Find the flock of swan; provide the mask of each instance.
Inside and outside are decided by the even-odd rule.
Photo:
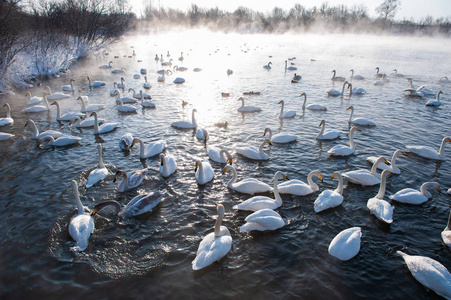
[[[232,155],[225,149],[209,145],[208,156],[211,160],[223,164],[222,174],[231,173],[232,177],[227,184],[228,189],[252,196],[232,209],[251,211],[240,228],[240,232],[275,230],[285,226],[284,220],[275,210],[283,205],[281,194],[304,196],[320,191],[319,185],[313,179],[324,180],[320,169],[309,172],[306,182],[296,179],[290,179],[280,171],[274,173],[273,187],[255,178],[245,178],[237,182],[237,172],[232,162]],[[343,203],[344,180],[363,186],[380,185],[378,193],[367,201],[368,212],[382,222],[389,224],[393,222],[393,206],[384,199],[389,174],[400,174],[401,170],[396,166],[396,158],[406,155],[405,151],[396,150],[390,162],[383,156],[366,158],[373,165],[370,170],[360,169],[346,172],[336,171],[331,178],[338,181],[337,189],[323,189],[312,205],[315,213],[335,208]],[[88,214],[80,199],[77,182],[73,180],[74,201],[78,212],[70,221],[69,232],[74,241],[73,251],[84,251],[94,230],[94,217],[103,207],[114,206],[117,216],[130,217],[149,212],[165,198],[166,193],[159,191],[137,196],[124,207],[112,199],[99,204]],[[107,107],[102,104],[89,104],[87,99],[81,93],[76,99],[82,110],[62,114],[59,101],[69,98],[69,94],[59,92],[53,93],[47,86],[42,98],[32,97],[29,91],[26,96],[29,107],[22,111],[26,113],[48,112],[52,106],[56,106],[56,121],[67,122],[81,128],[93,127],[93,134],[106,134],[118,128],[120,124],[107,122],[97,115]],[[223,205],[217,204],[217,217],[213,231],[204,237],[200,243],[192,266],[192,270],[200,270],[223,258],[231,250],[232,236],[227,227],[221,225],[226,211]],[[451,276],[447,269],[437,261],[426,257],[409,255],[399,251],[413,276],[426,287],[447,298],[451,298]],[[121,151],[129,151],[133,147],[139,147],[140,159],[159,157],[159,171],[162,177],[170,177],[177,169],[177,158],[168,151],[166,140],[159,140],[146,145],[142,139],[125,133],[118,142]],[[344,261],[354,258],[360,251],[361,227],[351,227],[338,233],[329,244],[329,254]],[[273,134],[270,128],[265,128],[260,146],[244,146],[235,148],[236,153],[251,160],[262,161],[271,159],[264,149],[269,143],[284,144],[296,142],[298,136],[284,133]],[[118,83],[114,82],[110,95],[116,99],[118,112],[133,112],[137,109],[132,105],[141,99],[142,108],[155,108],[150,95],[142,91],[138,94],[132,89],[133,97],[122,96],[120,90],[126,91],[126,83],[123,76]],[[349,145],[336,145],[327,151],[332,156],[346,157],[355,153],[354,135],[360,131],[359,127],[376,126],[376,122],[363,117],[353,118],[354,109],[352,105],[347,108],[350,112],[349,121]],[[80,142],[81,137],[66,135],[58,131],[50,130],[41,132],[31,118],[24,124],[33,130],[32,139],[37,140],[39,145],[65,146]],[[441,189],[437,182],[425,182],[418,191],[408,187],[390,196],[390,200],[416,205],[423,203],[433,196],[427,188]],[[138,187],[146,177],[148,168],[126,171],[120,169],[115,173],[113,182],[119,181],[117,192],[124,192]],[[427,159],[445,161],[445,145],[451,141],[450,137],[444,137],[439,150],[428,146],[406,146],[407,151]],[[209,142],[209,133],[196,122],[197,109],[192,109],[191,121],[182,120],[167,124],[174,128],[194,130],[197,138],[205,143]],[[102,159],[103,145],[97,144],[98,166],[90,172],[86,182],[87,189],[108,178],[109,172]],[[195,179],[199,185],[204,185],[213,180],[215,172],[208,160],[195,160]],[[355,87],[342,76],[337,76],[334,69],[331,81],[344,82],[341,91],[331,90],[326,93],[331,96],[342,96],[347,88],[351,94],[365,94],[365,89]],[[343,132],[338,130],[326,129],[326,121],[322,119],[317,140],[333,140],[339,138]],[[415,88],[409,77],[410,88],[405,90],[411,97],[423,97],[434,93],[424,87]],[[261,107],[245,105],[244,97],[238,97],[241,104],[236,110],[241,113],[253,113],[261,111]],[[14,125],[10,105],[5,103],[6,117],[0,119],[0,127]],[[324,111],[328,108],[319,104],[307,104],[307,94],[302,92],[304,99],[302,110]],[[294,118],[297,111],[286,109],[284,100],[280,100],[280,119]],[[442,234],[443,243],[451,248],[451,211],[448,223]],[[165,75],[188,70],[184,67],[174,66],[173,70],[160,70],[158,81],[164,81]],[[375,84],[382,84],[390,79],[376,67]],[[106,82],[94,81],[87,75],[89,89],[105,86]],[[125,73],[125,68],[113,69],[111,60],[107,65],[101,65],[101,69],[111,69],[114,74]],[[171,67],[174,60],[163,61],[163,56],[156,55],[155,60],[163,66]],[[75,93],[74,80],[70,79],[69,84],[61,87],[62,91]],[[147,81],[147,70],[142,68],[136,78],[145,75],[144,90],[152,87]],[[428,101],[426,105],[440,105],[439,97],[442,91],[438,91],[436,99]],[[352,70],[349,81],[366,79]],[[0,140],[6,140],[14,136],[1,132]],[[291,82],[297,83],[302,80],[302,76],[295,74]],[[288,66],[285,60],[285,70],[298,70],[292,65]],[[272,61],[262,67],[270,72]],[[183,83],[185,79],[178,77],[173,83]],[[393,77],[403,77],[395,68]],[[271,193],[273,197],[254,194]],[[447,78],[442,78],[439,82],[446,83]],[[227,75],[234,74],[229,68]],[[182,51],[179,61],[184,59]]]

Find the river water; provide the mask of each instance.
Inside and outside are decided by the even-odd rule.
[[[344,189],[342,206],[320,213],[314,213],[313,202],[323,189],[335,189],[337,182],[330,179],[333,172],[369,168],[366,156],[386,155],[389,160],[396,149],[406,150],[406,145],[428,145],[438,149],[443,137],[451,135],[451,85],[438,83],[442,76],[450,76],[449,39],[338,35],[244,35],[215,33],[199,30],[150,35],[132,36],[111,48],[108,56],[101,54],[77,62],[68,75],[43,82],[57,92],[72,77],[92,103],[103,103],[108,107],[98,114],[109,122],[120,122],[120,129],[96,137],[91,129],[79,130],[56,122],[56,109],[52,105],[50,113],[28,114],[21,111],[26,107],[25,90],[0,99],[0,104],[10,103],[15,124],[0,130],[15,134],[14,138],[0,144],[0,233],[0,287],[3,298],[196,298],[231,298],[374,299],[439,298],[414,280],[397,251],[431,257],[451,269],[451,252],[441,240],[440,233],[447,224],[451,197],[445,193],[451,185],[451,163],[426,160],[412,154],[397,160],[402,174],[389,176],[385,198],[403,188],[419,188],[424,181],[436,181],[441,184],[442,192],[432,191],[433,198],[418,207],[394,202],[394,222],[390,225],[383,224],[368,212],[366,201],[377,194],[379,186],[367,187],[350,184]],[[278,230],[245,234],[238,231],[248,213],[233,211],[232,206],[249,198],[225,187],[232,174],[221,175],[222,165],[211,162],[216,174],[213,182],[199,188],[194,177],[195,158],[206,159],[209,144],[230,150],[240,179],[251,176],[272,185],[275,172],[281,170],[290,178],[305,180],[310,170],[321,169],[325,182],[317,181],[320,191],[304,197],[282,195],[283,205],[278,211],[287,225]],[[72,253],[67,225],[76,212],[70,182],[73,178],[78,182],[82,203],[89,208],[104,200],[116,200],[125,205],[137,194],[165,189],[168,195],[152,213],[118,222],[106,213],[95,217],[96,229],[86,250],[80,253]],[[203,237],[213,230],[218,202],[226,209],[223,225],[230,230],[233,241],[232,249],[224,259],[201,271],[192,272],[191,262]],[[118,114],[114,99],[108,95],[113,82],[125,78],[127,86],[140,91],[144,80],[132,77],[146,67],[156,109],[139,109],[137,114]],[[127,131],[147,142],[165,139],[178,164],[176,173],[165,179],[158,174],[159,158],[140,160],[138,149],[134,147],[129,156],[120,151],[118,141]],[[265,127],[297,135],[297,143],[266,146],[270,161],[256,162],[236,154],[235,147],[261,144]],[[361,250],[357,256],[345,263],[327,254],[329,242],[341,231],[354,225],[362,228]],[[25,123],[32,118],[41,130],[53,129],[79,136],[82,140],[79,146],[39,149]],[[349,143],[348,105],[355,106],[355,117],[368,117],[377,123],[377,127],[365,128],[355,134],[356,154],[346,158],[331,158],[327,152],[333,145]],[[349,79],[351,67],[367,79],[352,82],[368,92],[361,96],[328,97],[326,92],[332,88],[341,90],[341,84],[331,82],[332,70]],[[126,193],[118,193],[112,175],[118,169],[135,170],[149,167],[148,176],[139,187]],[[415,86],[425,85],[434,92],[443,91],[440,108],[425,107],[426,99],[407,98],[402,90],[409,87],[406,77],[412,77]],[[191,118],[192,108],[197,108],[197,123],[211,134],[206,147],[191,131],[180,131],[169,126],[174,121]],[[112,173],[106,180],[87,190],[85,185],[88,174],[98,165],[96,142],[103,143],[103,159]],[[164,83],[157,82],[157,70],[164,68],[154,60],[155,54],[166,56],[168,50],[177,65],[189,68],[167,77]],[[344,134],[338,140],[320,142],[315,139],[321,119],[327,120],[327,128],[343,130]],[[237,99],[250,90],[261,94],[244,97],[247,105],[261,106],[262,112],[242,115],[236,110],[240,105]],[[390,81],[382,86],[373,85],[376,66],[389,75],[396,68],[403,78],[389,77]],[[315,102],[328,106],[327,112],[302,111],[301,92],[308,94],[307,104]],[[280,100],[285,100],[285,109],[298,111],[294,118],[279,121]],[[63,112],[78,110],[80,106],[73,97],[60,101]],[[122,76],[97,67],[110,61],[116,66],[128,69]],[[107,86],[89,90],[86,75],[96,80],[107,81]],[[284,60],[292,57],[298,71],[284,71]],[[290,83],[294,72],[303,75],[300,83]],[[30,89],[33,95],[42,95],[42,87]],[[214,123],[228,121],[228,128],[216,127]],[[180,85],[172,83],[176,76],[187,81]],[[273,68],[268,71],[263,68],[270,60]],[[444,151],[451,158],[450,144]],[[183,51],[183,64],[177,60]],[[230,93],[230,97],[221,97],[222,92]],[[192,72],[197,66],[202,72]]]

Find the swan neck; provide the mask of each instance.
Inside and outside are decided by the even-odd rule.
[[[94,132],[97,133],[99,132],[98,117],[96,113],[94,113],[94,120],[95,118],[94,127]]]
[[[381,180],[380,187],[378,193],[375,198],[382,199],[384,198],[386,189],[386,183],[387,175],[383,176],[382,175]],[[384,173],[387,174],[389,173]]]
[[[272,130],[268,128],[267,130],[268,134],[268,139],[271,140],[272,140]]]
[[[217,237],[221,236],[221,231],[220,229],[223,218],[223,214],[222,213],[218,213],[218,218],[216,220],[214,230],[215,237]]]
[[[9,103],[8,105],[7,103],[6,108],[7,111],[6,118],[11,118],[11,111]]]
[[[319,190],[319,188],[317,184],[313,181],[313,174],[314,176],[313,172],[311,172],[308,174],[307,181],[309,186],[314,190]]]
[[[232,171],[232,177],[227,184],[228,187],[232,187],[233,183],[236,181],[237,175],[236,169],[232,167],[231,169]]]
[[[202,162],[199,162],[198,165],[198,175],[199,177],[203,177],[204,175],[204,171]]]
[[[445,159],[444,147],[447,142],[446,138],[445,137],[442,141],[439,151],[438,155],[440,156],[442,160],[446,160]]]
[[[335,191],[336,192],[340,194],[342,194],[343,190],[343,180],[341,175],[338,175],[337,180],[338,178],[338,185]]]
[[[306,96],[306,94],[304,94],[304,99],[302,107],[303,110],[305,110],[306,104],[306,99],[307,101]]]
[[[83,215],[84,213],[84,208],[82,204],[79,196],[78,187],[76,184],[73,184],[74,198],[76,206],[78,210],[78,215]]]
[[[354,150],[355,148],[354,142],[353,140],[354,132],[356,131],[352,130],[354,131],[351,131],[350,136],[350,148]]]
[[[128,177],[126,172],[122,172],[123,178],[118,187],[118,191],[124,191],[127,183],[128,181]]]
[[[89,86],[91,89],[92,86],[90,78],[88,77]],[[72,86],[72,83],[71,84]]]
[[[379,159],[377,159],[373,165],[370,172],[371,175],[375,176],[377,172],[378,165],[384,161],[385,160]]]
[[[266,154],[264,153],[263,148],[263,147],[266,142],[266,140],[264,140],[261,144],[259,148],[259,153],[262,158],[265,157]]]
[[[321,136],[324,134],[325,128],[325,122],[323,122],[321,129],[318,135]],[[310,178],[310,173],[309,176],[308,178]]]
[[[274,184],[273,188],[274,188],[275,201],[277,206],[281,206],[282,204],[282,200],[278,191],[278,176],[275,176],[274,179]]]
[[[142,140],[141,139],[137,139],[138,143],[139,141],[140,147],[140,156],[143,157],[144,157],[144,144]]]
[[[347,83],[346,81],[345,83],[343,83],[341,94],[343,95],[345,87]]]
[[[348,122],[349,123],[353,122],[352,121],[352,118],[354,110],[353,106],[352,108],[351,106],[351,111],[350,116]]]
[[[33,120],[29,120],[28,122],[32,127],[33,133],[33,137],[35,138],[39,135],[39,131],[34,121]]]
[[[282,104],[281,109],[280,116],[283,116],[284,106],[284,102],[280,103]]]
[[[99,163],[99,167],[101,168],[105,168],[102,157],[102,147],[100,146],[98,147]]]
[[[193,111],[192,114],[192,122],[195,127],[197,127],[197,123],[195,117],[195,111]]]
[[[57,119],[58,121],[61,117],[60,107],[59,102],[55,101],[55,102],[57,109]]]
[[[451,210],[449,216],[447,226],[445,229],[446,230],[451,230]]]

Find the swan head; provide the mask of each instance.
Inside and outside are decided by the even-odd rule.
[[[244,98],[243,97],[239,97],[237,101],[244,101]]]
[[[81,120],[80,117],[76,117],[74,120],[70,120],[69,124],[70,123],[71,126],[73,123],[78,124],[82,121]]]
[[[354,108],[352,105],[350,106],[345,110],[351,110],[349,109],[353,110]]]
[[[164,161],[165,155],[162,153],[161,152],[159,156],[160,160],[160,165],[163,166],[164,165]]]
[[[339,171],[335,171],[332,176],[331,179],[337,178],[341,177],[341,173]]]
[[[320,170],[315,170],[310,173],[315,176],[321,180],[321,182],[323,182],[323,178],[322,174]]]
[[[30,96],[31,98],[31,93],[32,92],[28,91],[25,96],[28,96],[26,97]]]
[[[220,216],[222,219],[225,213],[225,209],[223,205],[221,204],[216,204],[217,212],[219,217]]]
[[[117,170],[117,171],[114,177],[113,182],[113,183],[116,182],[117,179],[124,174],[126,174],[125,171],[121,170]]]
[[[197,172],[198,168],[199,170],[199,164],[200,166],[201,162],[200,160],[196,160],[195,163],[195,171],[193,172]]]
[[[263,137],[264,136],[266,135],[266,133],[271,132],[271,129],[269,128],[265,128],[264,133]]]
[[[275,178],[280,179],[284,179],[289,180],[289,178],[284,174],[280,171],[277,171],[274,177]]]
[[[379,67],[376,67],[375,70],[377,70],[377,74],[380,70]]]
[[[96,113],[95,111],[91,113],[90,116],[98,117],[97,116],[97,111]]]
[[[350,130],[350,133],[352,133],[356,131],[362,131],[356,127],[352,127]]]
[[[51,103],[51,105],[55,105],[59,106],[59,103],[56,101],[55,101]]]
[[[325,125],[325,123],[326,123],[324,119],[322,120],[321,121],[319,125],[320,126]]]
[[[280,104],[284,104],[284,100],[281,100],[277,103]]]
[[[42,138],[38,141],[37,146],[38,148],[42,148],[41,146],[46,142],[51,145],[52,144],[56,141],[55,140],[53,136],[46,136]]]
[[[226,174],[225,173],[234,169],[234,167],[229,165],[226,165],[223,169],[223,170],[222,174]]]

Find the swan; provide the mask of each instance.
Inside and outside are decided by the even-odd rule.
[[[74,83],[75,81],[74,79],[70,79],[70,83],[69,85],[65,85],[60,88],[64,91],[75,91],[75,89],[73,85],[73,81]]]
[[[420,191],[410,188],[406,188],[399,191],[389,197],[391,199],[403,203],[418,205],[423,203],[427,201],[427,200],[433,196],[428,192],[426,188],[433,187],[440,191],[440,187],[439,183],[435,182],[425,182],[420,186]]]
[[[113,61],[109,61],[107,65],[100,65],[99,68],[104,69],[111,69],[112,67],[112,65],[110,65],[114,62]]]
[[[325,130],[325,126],[326,122],[325,120],[322,120],[319,126],[323,126],[322,127],[320,131],[316,137],[316,139],[321,140],[332,140],[338,138],[342,133],[342,131],[336,130]]]
[[[294,75],[291,82],[294,83],[298,83],[302,78],[302,76],[295,73],[294,74]]]
[[[58,100],[68,98],[71,96],[63,93],[56,92],[58,93],[53,93],[51,92],[51,88],[48,86],[47,85],[44,89],[44,91],[48,91],[47,100]],[[45,97],[44,98],[45,100]]]
[[[115,206],[115,212],[119,217],[124,218],[135,217],[149,212],[161,202],[164,196],[166,196],[166,192],[157,191],[151,193],[145,194],[141,194],[134,197],[127,205],[123,207],[115,200],[111,200],[105,201],[96,205],[93,209],[91,215],[92,217],[96,214],[102,209],[107,206]]]
[[[369,199],[367,203],[367,207],[370,211],[371,214],[375,215],[377,219],[386,223],[389,224],[393,222],[393,208],[391,204],[383,199],[385,194],[386,186],[386,182],[387,176],[391,173],[387,170],[383,170],[381,175],[381,179],[380,186],[378,193],[375,197]]]
[[[153,101],[149,100],[144,100],[144,97],[142,91],[140,91],[141,97],[141,103],[140,103],[143,108],[155,108],[156,106],[156,105]]]
[[[343,200],[343,194],[342,196],[343,188],[343,179],[339,171],[335,171],[330,179],[337,178],[338,180],[338,187],[334,190],[324,190],[317,198],[314,203],[314,211],[317,213],[327,209],[336,207],[342,204]]]
[[[12,125],[14,124],[14,120],[11,117],[11,109],[9,104],[7,103],[6,103],[2,106],[5,107],[6,107],[6,117],[2,118],[0,118],[0,126]]]
[[[254,196],[239,204],[233,206],[233,209],[241,210],[256,211],[263,209],[274,209],[279,208],[282,204],[282,199],[278,191],[278,180],[283,178],[288,180],[287,176],[280,171],[277,171],[274,176],[274,181],[273,190],[275,198],[271,198],[266,196]]]
[[[163,152],[167,145],[165,140],[158,140],[154,142],[149,143],[146,147],[143,142],[140,138],[133,138],[131,143],[131,147],[128,143],[129,143],[129,136],[124,136],[123,139],[121,138],[120,146],[123,150],[134,146],[136,142],[138,142],[140,146],[140,158],[143,159],[155,156]]]
[[[106,82],[100,81],[95,81],[91,82],[91,80],[89,76],[87,76],[87,77],[89,84],[89,88],[99,87],[107,85],[106,84]]]
[[[184,60],[183,53],[182,51],[181,54],[179,58],[178,57],[178,61],[183,61]]]
[[[0,140],[7,140],[15,136],[15,135],[7,133],[1,132],[0,133]]]
[[[116,128],[118,127],[119,123],[105,123],[100,126],[99,125],[97,112],[92,112],[90,116],[94,116],[95,121],[94,124],[94,134],[100,134],[107,133],[112,131]]]
[[[238,182],[235,182],[237,175],[236,169],[230,165],[226,165],[223,170],[223,173],[231,171],[233,175],[227,184],[227,187],[238,192],[253,195],[256,193],[262,193],[272,191],[272,189],[269,185],[258,180],[253,178],[247,178],[242,180]]]
[[[283,182],[278,185],[278,190],[280,194],[290,194],[300,196],[305,196],[310,194],[319,190],[318,186],[313,180],[313,176],[318,177],[322,182],[322,174],[319,170],[315,170],[308,173],[307,180],[308,184],[300,180],[294,179]]]
[[[333,81],[345,81],[345,77],[340,76],[336,76],[336,70],[333,70],[332,73],[333,73],[333,77],[330,79]]]
[[[398,73],[397,69],[393,69],[393,73],[391,75],[395,77],[404,77],[404,75],[400,73]]]
[[[193,72],[199,72],[203,70],[200,68],[195,68],[194,67]]]
[[[145,75],[147,74],[147,69],[145,68],[141,68],[140,70],[140,74]]]
[[[164,177],[168,177],[175,172],[177,168],[177,164],[174,156],[168,152],[166,152],[166,155],[162,153],[161,152],[159,156],[160,158],[160,165],[159,170],[160,174]]]
[[[118,69],[120,68],[114,69],[110,72],[114,74],[120,73],[124,73],[126,70],[126,68],[122,67],[123,68]]]
[[[117,179],[122,176],[123,177],[117,189],[118,192],[124,192],[134,188],[140,185],[145,178],[146,175],[148,170],[149,169],[145,168],[144,169],[132,171],[127,173],[123,170],[119,170],[117,171],[113,180],[113,184]]]
[[[366,91],[362,88],[353,88],[351,83],[348,83],[348,88],[350,91],[350,97],[353,94],[360,95],[366,93]]]
[[[267,63],[269,64],[263,66],[264,69],[270,70],[271,68],[271,66],[272,62]]]
[[[121,150],[128,152],[130,152],[130,148],[134,146],[133,142],[134,138],[131,133],[127,133],[121,137],[119,141],[119,146]]]
[[[205,142],[205,143],[207,142],[209,138],[209,134],[207,130],[203,128],[202,129],[198,128],[200,129],[197,129],[196,134],[197,139],[198,139]]]
[[[81,117],[76,117],[75,119],[70,121],[70,125],[72,125],[72,124],[78,128],[86,128],[93,127],[95,123],[95,119],[94,117],[90,117],[82,121],[80,118]],[[99,124],[101,124],[105,122],[105,120],[103,119],[98,119]]]
[[[209,162],[208,161],[204,161],[196,160],[195,165],[195,177],[198,184],[203,185],[213,180],[214,176],[214,172]]]
[[[327,107],[319,104],[310,104],[306,106],[307,97],[306,93],[302,93],[300,96],[300,97],[304,96],[304,101],[302,107],[302,108],[304,112],[306,108],[310,110],[321,111],[326,111],[327,109]]]
[[[272,137],[272,132],[270,128],[265,128],[264,135],[262,136],[265,136],[267,132],[268,134],[268,140],[272,143],[277,143],[281,144],[294,142],[297,140],[297,136],[284,133],[279,133],[273,136]]]
[[[179,72],[177,71],[183,72],[188,70],[188,68],[181,66],[183,67],[180,67],[177,65],[176,64],[173,68],[174,71]],[[233,71],[232,72],[233,74]]]
[[[351,72],[351,76],[350,79],[353,80],[364,80],[365,78],[361,75],[354,75],[354,69],[351,69],[350,72]]]
[[[422,157],[429,159],[446,161],[446,159],[444,151],[444,147],[447,142],[451,142],[451,138],[449,137],[444,137],[441,144],[440,148],[438,152],[436,150],[429,146],[413,146],[407,145],[406,148],[411,152]]]
[[[146,93],[143,93],[142,89],[138,94],[137,94],[133,88],[129,88],[128,93],[133,92],[133,93],[132,97],[139,100],[143,98],[146,99],[150,99],[152,98],[150,94]]]
[[[243,113],[257,112],[261,111],[261,109],[260,107],[252,106],[245,106],[244,103],[244,99],[243,97],[239,97],[237,101],[242,101],[242,103],[241,107],[240,107],[236,110]]]
[[[117,82],[113,82],[113,88],[114,89],[110,90],[110,96],[113,97],[117,96],[119,92],[117,89],[118,89],[117,84]]]
[[[172,63],[173,59],[170,59],[170,60],[166,62],[162,62],[161,65],[162,66],[172,66]]]
[[[108,171],[103,162],[102,157],[102,146],[103,145],[99,144],[97,146],[98,150],[99,160],[98,168],[95,168],[97,169],[91,171],[88,177],[86,185],[86,189],[91,187],[98,182],[105,179],[109,172]]]
[[[129,104],[124,104],[122,100],[116,100],[117,108],[118,111],[124,113],[132,113],[137,111],[137,108]]]
[[[118,103],[119,100],[123,102],[121,103],[128,104],[137,103],[138,101],[138,100],[132,97],[128,97],[128,96],[121,97],[121,93],[117,90],[116,91],[116,102]]]
[[[226,226],[221,226],[224,216],[225,208],[220,204],[216,205],[218,216],[215,223],[214,231],[205,236],[200,243],[195,258],[192,262],[192,269],[195,271],[202,269],[208,266],[224,257],[230,251],[232,244],[232,238],[229,231]]]
[[[75,204],[78,210],[77,215],[72,218],[69,225],[69,233],[72,238],[75,242],[75,246],[70,249],[76,251],[83,251],[87,248],[91,234],[93,233],[95,227],[94,222],[90,215],[84,214],[84,208],[79,197],[78,186],[75,180],[72,180],[71,182],[74,194],[74,198]]]
[[[280,119],[287,118],[292,118],[296,115],[296,111],[292,110],[291,110],[284,112],[284,100],[280,100],[278,103],[278,104],[282,104],[281,109],[279,116]]]
[[[449,78],[445,76],[445,77],[440,78],[439,81],[441,83],[451,83],[451,80],[447,79]]]
[[[157,63],[160,59],[158,55],[159,54],[156,54],[154,60],[155,58],[155,60]]]
[[[100,111],[106,108],[106,105],[102,104],[92,104],[86,105],[85,101],[84,100],[80,95],[77,99],[78,100],[80,100],[82,108],[81,111],[83,113],[90,113],[94,111]]]
[[[229,69],[227,69],[227,75],[232,75],[233,74],[233,70]]]
[[[178,77],[172,82],[176,84],[181,84],[185,82],[185,79],[180,77]]]
[[[288,70],[297,70],[297,68],[293,66],[287,67],[287,60],[285,60],[285,69]]]
[[[279,214],[271,209],[263,209],[256,211],[245,218],[246,223],[240,227],[240,232],[248,232],[256,230],[257,231],[274,230],[284,227],[285,223]]]
[[[366,169],[360,169],[347,172],[343,173],[342,176],[352,183],[356,184],[360,184],[363,186],[372,186],[380,183],[380,177],[381,175],[377,173],[378,165],[381,163],[385,162],[385,164],[389,164],[387,160],[383,156],[379,156],[373,165],[370,172]]]
[[[432,99],[427,101],[426,106],[440,106],[441,104],[439,97],[441,96],[439,95],[444,93],[440,90],[437,92],[436,99]]]
[[[376,72],[375,77],[378,78],[385,78],[387,75],[384,73],[380,73],[380,71],[379,67],[377,67],[375,68]]]
[[[59,102],[57,101],[55,101],[50,104],[52,105],[56,105],[57,109],[57,113],[56,120],[59,121],[69,121],[73,120],[77,117],[83,117],[87,116],[83,113],[79,112],[70,112],[66,113],[63,115],[61,115],[61,111]]]
[[[172,123],[171,126],[175,128],[182,129],[193,129],[197,128],[197,123],[195,118],[195,114],[197,111],[198,110],[194,109],[192,111],[192,122],[186,121],[177,121]]]
[[[329,96],[334,96],[334,97],[338,96],[342,96],[344,92],[344,90],[346,86],[348,83],[346,80],[343,84],[341,92],[335,89],[332,89],[328,91],[327,92]]]
[[[348,107],[347,110],[351,110],[350,116],[348,120],[348,123],[362,126],[376,126],[376,123],[373,121],[369,119],[365,118],[360,118],[362,117],[352,119],[352,117],[354,112],[354,108],[352,105]]]
[[[451,248],[451,210],[449,216],[447,225],[445,228],[441,233],[441,236],[443,241],[447,246]]]
[[[432,290],[439,295],[447,299],[451,299],[451,273],[447,269],[447,268],[437,261],[428,257],[422,256],[412,256],[404,253],[398,250],[397,254],[401,255],[405,262],[409,270],[415,279],[428,289]]]
[[[435,95],[435,94],[432,90],[425,88],[425,86],[424,85],[419,87],[420,88],[415,88],[413,84],[413,79],[411,78],[407,78],[407,79],[410,84],[411,89],[417,91],[415,92],[420,92],[425,95]]]
[[[400,174],[401,172],[399,168],[398,168],[396,164],[396,160],[399,155],[407,156],[407,154],[406,153],[401,151],[402,150],[396,150],[393,155],[391,160],[389,164],[383,163],[378,163],[380,164],[376,167],[379,169],[385,170],[385,169],[389,170],[392,174]],[[376,161],[378,157],[374,156],[371,156],[366,158],[366,160],[372,164],[374,164]]]
[[[28,126],[29,124],[32,128],[33,132],[32,139],[38,140],[46,136],[52,136],[55,138],[57,138],[63,136],[63,133],[59,132],[60,131],[48,130],[44,132],[40,133],[34,121],[30,119],[25,123],[24,127]]]
[[[49,111],[50,109],[50,107],[48,102],[47,93],[44,93],[43,99],[44,103],[44,105],[35,105],[24,109],[23,112],[31,113]]]
[[[143,85],[143,88],[148,89],[150,89],[152,86],[151,85],[147,80],[147,76],[144,76],[145,82]]]
[[[39,148],[42,144],[46,143],[46,146],[51,146],[62,147],[70,145],[75,144],[82,140],[82,138],[80,137],[64,135],[55,139],[52,135],[48,135],[43,137],[38,141],[38,146]]]
[[[122,76],[121,78],[121,82],[117,83],[117,88],[124,89],[126,88],[125,80]]]
[[[32,97],[31,92],[28,91],[26,94],[27,100],[26,104],[29,105],[34,105],[40,103],[42,101],[43,97],[38,97],[36,96]]]
[[[337,156],[347,156],[355,153],[355,146],[353,140],[353,136],[355,131],[360,131],[358,128],[354,127],[352,127],[350,131],[350,145],[349,147],[344,145],[337,145],[327,151],[332,155]]]
[[[208,155],[210,159],[216,162],[221,163],[226,163],[228,162],[231,166],[232,162],[232,157],[228,151],[226,150],[221,149],[215,146],[210,146],[208,151]]]
[[[358,254],[360,250],[361,238],[362,235],[360,227],[352,227],[342,231],[334,237],[329,245],[328,250],[329,254],[343,261],[349,260]]]
[[[80,89],[78,91],[79,93],[79,97],[81,97],[81,99],[86,103],[84,104],[89,103],[89,99],[88,96],[82,94],[82,90]],[[79,100],[78,97],[77,100]]]
[[[236,152],[247,158],[255,160],[269,160],[269,156],[263,151],[263,147],[266,143],[270,145],[271,145],[271,143],[268,139],[264,139],[264,141],[263,141],[258,149],[257,148],[253,146],[243,147],[238,147],[236,148]]]

